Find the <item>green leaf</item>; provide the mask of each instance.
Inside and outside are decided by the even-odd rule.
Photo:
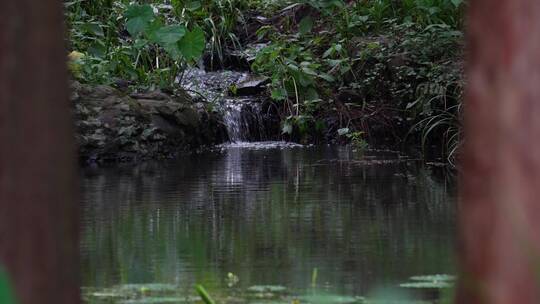
[[[317,76],[317,72],[312,69],[308,67],[302,67],[302,71],[306,74],[314,76]]]
[[[178,61],[182,60],[183,56],[179,48],[178,43],[174,43],[176,44],[172,44],[164,46],[163,47],[168,54],[175,60]]]
[[[97,40],[89,46],[87,51],[88,51],[89,54],[95,57],[102,58],[104,58],[107,52],[107,49],[103,42],[99,40]]]
[[[139,50],[141,49],[148,45],[148,41],[144,39],[138,39],[133,43],[133,47],[137,50]]]
[[[180,41],[178,43],[178,47],[180,52],[185,59],[189,61],[193,60],[197,60],[202,54],[206,45],[204,33],[202,29],[198,27],[191,31],[187,31]]]
[[[202,6],[202,5],[200,1],[191,1],[185,5],[185,8],[190,11],[195,11],[199,10]]]
[[[282,134],[292,134],[293,129],[293,125],[288,121],[287,121],[283,123],[282,132]]]
[[[136,36],[140,34],[145,31],[145,30],[149,25],[151,21],[155,18],[152,7],[149,5],[132,5],[128,7],[128,8],[125,14],[127,20],[126,24],[126,28],[132,36]]]
[[[323,53],[323,58],[326,58],[334,54],[335,50],[334,46],[333,46],[329,48]]]
[[[463,1],[464,0],[451,0],[452,3],[456,8],[460,6]]]
[[[170,26],[165,26],[160,28],[156,30],[154,34],[155,34],[156,42],[163,46],[174,44],[182,39],[186,33],[186,28],[181,25],[172,25]]]
[[[93,22],[89,22],[83,25],[83,29],[88,33],[96,36],[103,37],[104,37],[104,32],[102,27],[100,24]]]
[[[326,73],[320,73],[318,76],[323,79],[329,82],[334,82],[336,78],[331,75]]]
[[[215,302],[208,293],[202,285],[196,285],[196,290],[199,295],[205,304],[215,304]]]
[[[5,304],[14,304],[16,303],[15,298],[15,296],[10,282],[7,273],[0,268],[0,303]]]
[[[160,19],[156,19],[151,22],[151,23],[147,25],[144,32],[147,39],[152,42],[154,43],[158,43],[159,42],[156,34],[158,30],[162,28],[163,24],[161,20]]]
[[[314,21],[313,20],[310,16],[306,16],[300,21],[299,26],[299,30],[300,34],[304,35],[309,33],[312,30]]]
[[[271,98],[275,100],[282,100],[286,99],[287,95],[287,91],[284,88],[280,87],[278,88],[276,88],[271,91]]]
[[[340,128],[342,129],[338,129],[338,135],[341,136],[348,134],[350,131],[350,129],[348,128]]]

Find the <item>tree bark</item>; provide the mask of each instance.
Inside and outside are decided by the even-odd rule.
[[[79,303],[77,224],[77,210],[74,148],[67,87],[66,56],[64,38],[62,0],[3,0],[0,4],[0,262],[8,272],[14,286],[19,303],[71,303]]]
[[[460,253],[462,269],[457,298],[458,303],[485,303],[494,304],[521,303],[540,303],[540,154],[540,0],[471,0],[468,22],[468,78],[469,84],[465,105],[465,129],[466,139],[462,161],[460,215]]]

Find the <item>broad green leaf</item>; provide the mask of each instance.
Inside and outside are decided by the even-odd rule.
[[[283,88],[282,87],[274,89],[271,92],[271,98],[275,100],[282,100],[286,99],[287,95],[287,91]]]
[[[306,16],[300,21],[299,26],[299,30],[300,34],[304,35],[309,33],[312,30],[314,21],[313,20],[310,16]]]
[[[157,31],[163,27],[163,23],[160,19],[156,19],[149,23],[144,32],[145,35],[148,40],[154,43],[159,43],[156,33],[157,33]]]
[[[187,31],[180,41],[178,43],[179,50],[183,57],[188,61],[197,60],[202,54],[206,45],[205,40],[204,31],[200,28],[196,28],[191,31]]]
[[[456,8],[460,6],[463,1],[464,0],[451,0],[452,3]]]
[[[173,43],[175,44],[171,44],[163,46],[163,47],[165,50],[173,59],[178,61],[182,59],[183,56],[180,50],[178,43]]]
[[[181,25],[173,25],[169,26],[165,26],[160,28],[155,31],[156,42],[163,46],[174,44],[180,40],[184,36],[186,32],[186,28]]]
[[[145,31],[145,30],[149,25],[151,21],[155,18],[153,10],[150,5],[132,5],[128,7],[128,8],[125,14],[127,20],[126,24],[126,28],[132,36],[136,36],[140,34]]]

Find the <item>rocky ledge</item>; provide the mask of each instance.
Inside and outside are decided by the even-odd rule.
[[[170,158],[184,152],[195,151],[205,147],[220,143],[227,139],[227,135],[218,114],[201,102],[195,103],[190,96],[182,92],[172,95],[157,91],[145,93],[127,94],[112,87],[103,85],[93,86],[73,82],[71,99],[73,103],[76,131],[76,137],[79,149],[79,158],[83,162],[131,161],[145,159],[157,159]]]

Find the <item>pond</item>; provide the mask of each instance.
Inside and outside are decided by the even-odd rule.
[[[173,284],[192,294],[194,284],[201,284],[212,293],[227,292],[228,288],[244,289],[254,285],[280,285],[301,293],[313,287],[334,294],[355,296],[368,294],[381,287],[396,286],[415,275],[451,274],[455,272],[454,252],[456,186],[454,181],[441,170],[389,151],[368,151],[362,154],[348,147],[312,146],[306,147],[280,143],[254,143],[223,146],[212,151],[165,162],[155,162],[84,169],[82,180],[82,228],[81,243],[82,285],[96,288],[105,288],[124,284],[147,283]]]

